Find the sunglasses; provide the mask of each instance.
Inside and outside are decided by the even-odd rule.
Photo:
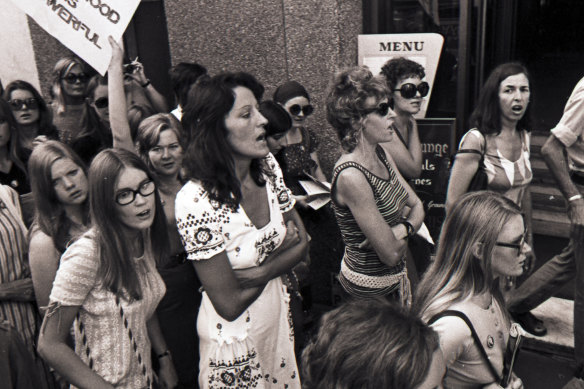
[[[12,109],[12,110],[17,111],[24,110],[26,105],[26,108],[31,109],[37,109],[38,107],[38,101],[34,98],[29,98],[27,99],[18,99],[10,100],[9,103]]]
[[[497,246],[511,248],[512,248],[517,250],[517,255],[519,255],[526,241],[527,235],[527,231],[525,231],[519,243],[495,242],[495,246]]]
[[[109,101],[108,97],[103,97],[94,101],[94,104],[96,108],[101,109],[108,107]]]
[[[395,89],[394,92],[399,91],[402,97],[409,99],[414,98],[418,91],[423,98],[428,95],[430,88],[428,82],[423,82],[418,85],[411,83],[407,83],[402,85],[400,89]]]
[[[387,116],[390,107],[389,103],[384,102],[373,108],[365,109],[362,110],[363,116],[367,115],[374,112],[383,117]]]
[[[304,116],[308,116],[312,114],[314,109],[312,105],[308,104],[310,105],[301,106],[298,104],[294,104],[288,108],[289,112],[293,115],[297,116],[298,115],[302,112]]]
[[[63,77],[62,76],[62,80],[63,80],[70,84],[74,84],[78,81],[81,83],[85,83],[89,80],[89,76],[83,73],[77,74],[70,73]]]

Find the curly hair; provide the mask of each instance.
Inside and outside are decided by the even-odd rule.
[[[388,87],[393,90],[401,79],[413,77],[418,77],[422,80],[425,76],[425,72],[424,67],[416,62],[403,57],[395,57],[386,62],[381,69],[380,73],[385,79]]]
[[[499,65],[492,71],[481,89],[477,105],[470,117],[470,122],[472,126],[477,128],[484,134],[499,134],[501,130],[501,109],[499,101],[499,88],[502,81],[511,76],[519,74],[524,74],[528,80],[530,86],[532,85],[530,75],[525,66],[516,62],[512,62]],[[532,122],[531,113],[531,104],[529,104],[523,116],[519,121],[516,127],[520,130],[530,131]],[[532,100],[533,93],[530,89]]]
[[[303,389],[376,389],[380,388],[389,389],[416,388],[426,379],[435,353],[439,348],[438,335],[418,318],[401,307],[378,297],[365,300],[352,300],[322,316],[316,337],[307,345],[302,354]]]
[[[335,75],[326,100],[327,120],[335,129],[340,140],[342,146],[346,151],[350,152],[356,147],[357,141],[357,135],[360,130],[360,123],[361,115],[365,107],[366,100],[371,97],[380,100],[388,96],[388,89],[384,82],[379,78],[374,76],[366,66],[360,66],[347,69],[340,72]]]

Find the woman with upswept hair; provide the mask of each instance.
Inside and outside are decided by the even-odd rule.
[[[152,351],[158,360],[161,387],[174,387],[177,383],[176,374],[154,311],[165,292],[165,286],[154,264],[166,255],[168,248],[166,225],[156,186],[145,164],[134,154],[125,150],[107,149],[96,156],[89,170],[89,189],[91,229],[72,244],[63,255],[53,286],[39,341],[39,351],[54,369],[76,387],[109,388],[113,386],[124,388],[151,387],[155,379],[150,356]],[[75,352],[68,345],[66,340],[73,323],[75,327]]]
[[[497,387],[503,368],[503,359],[509,335],[510,322],[498,283],[498,277],[521,275],[529,246],[526,242],[526,229],[520,208],[510,200],[495,192],[480,191],[462,196],[449,212],[441,232],[436,258],[422,279],[415,294],[413,310],[437,331],[448,369],[445,379],[445,387],[472,388]],[[481,345],[475,344],[470,328],[461,318],[453,316],[435,316],[447,310],[456,310],[467,316],[481,341]],[[485,350],[494,369],[499,377],[495,376],[488,362],[482,357],[479,345]],[[522,388],[520,379],[514,379],[509,388]]]

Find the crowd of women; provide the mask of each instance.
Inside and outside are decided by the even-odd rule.
[[[312,107],[309,92],[298,81],[285,82],[266,100],[262,84],[249,73],[223,73],[210,76],[202,65],[181,62],[170,73],[178,105],[174,112],[148,79],[141,63],[125,61],[119,44],[111,40],[113,54],[106,78],[93,74],[79,58],[62,58],[55,66],[51,95],[47,100],[25,79],[9,82],[0,100],[0,316],[13,331],[0,331],[0,343],[23,351],[36,367],[0,355],[0,371],[8,364],[13,387],[146,388],[286,387],[291,388],[464,388],[495,387],[503,381],[503,358],[511,323],[504,296],[513,279],[528,270],[533,257],[529,190],[529,73],[518,63],[497,66],[486,82],[471,120],[473,127],[462,139],[452,170],[446,204],[447,214],[433,260],[415,245],[416,232],[423,226],[424,208],[408,181],[420,176],[422,155],[415,117],[430,89],[422,66],[405,58],[390,59],[377,76],[364,66],[343,70],[333,77],[325,107]],[[323,315],[310,340],[306,333],[304,312],[310,308],[310,273],[322,263],[323,252],[338,244],[344,247],[338,276],[345,303]],[[307,126],[307,116],[323,108],[345,151],[335,164],[330,182],[332,203],[317,212],[299,181],[309,178],[328,183],[319,160],[317,136]],[[468,193],[475,175],[487,174],[487,190]],[[503,387],[522,388],[522,381],[512,374]],[[324,240],[322,229],[338,231]]]

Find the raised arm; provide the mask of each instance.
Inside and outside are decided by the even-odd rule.
[[[151,104],[153,109],[158,113],[168,113],[168,106],[165,97],[157,91],[145,74],[143,65],[137,59],[132,62],[135,68],[135,71],[129,75],[144,89],[145,95]]]
[[[123,68],[123,51],[119,44],[110,36],[108,41],[112,47],[112,56],[108,71],[109,116],[113,139],[113,147],[135,152],[129,124],[127,114],[126,98],[124,89]]]
[[[355,168],[347,168],[340,173],[336,182],[336,196],[339,203],[345,205],[349,208],[359,227],[364,234],[368,241],[370,246],[374,249],[382,262],[391,267],[399,263],[405,253],[407,246],[406,240],[397,238],[392,229],[385,221],[377,208],[372,190],[367,180],[361,171]]]

